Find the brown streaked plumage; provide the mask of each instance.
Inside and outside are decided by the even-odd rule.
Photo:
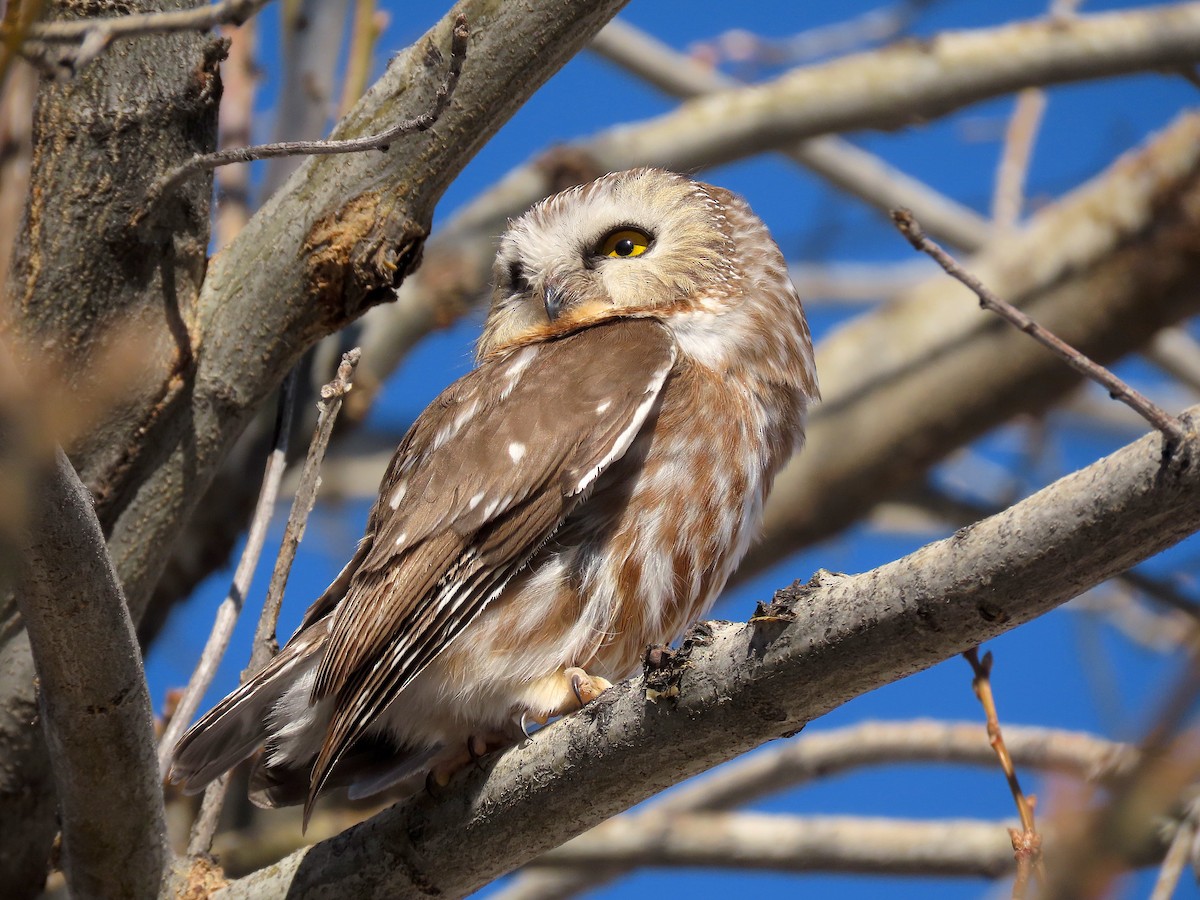
[[[389,466],[358,551],[276,659],[194,725],[177,747],[172,776],[193,791],[264,746],[252,777],[252,798],[266,806],[305,801],[307,813],[321,788],[346,784],[354,797],[447,771],[471,753],[509,743],[519,722],[563,714],[637,668],[647,645],[670,641],[708,609],[749,545],[775,473],[803,440],[803,412],[817,394],[808,329],[777,246],[744,202],[729,192],[662,171],[645,169],[610,175],[543,201],[509,227],[497,256],[493,304],[479,344],[479,367],[445,390],[414,423]]]

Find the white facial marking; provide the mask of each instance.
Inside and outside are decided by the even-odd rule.
[[[527,451],[525,444],[518,442],[511,442],[508,446],[508,453],[513,462],[517,463],[523,458]]]

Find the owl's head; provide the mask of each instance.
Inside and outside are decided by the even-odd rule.
[[[479,343],[480,359],[516,344],[542,339],[621,316],[664,316],[700,304],[718,304],[732,292],[717,289],[739,279],[732,231],[723,200],[732,195],[676,174],[649,168],[615,173],[548,198],[511,223],[501,242],[494,269],[494,292],[488,319]]]

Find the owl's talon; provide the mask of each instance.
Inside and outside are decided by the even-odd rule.
[[[600,694],[612,687],[611,683],[602,677],[588,675],[582,668],[574,667],[564,670],[564,674],[570,677],[571,688],[580,708],[600,696]]]

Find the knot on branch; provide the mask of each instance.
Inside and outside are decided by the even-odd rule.
[[[428,227],[413,221],[391,193],[367,192],[351,199],[313,225],[303,245],[309,296],[323,311],[321,329],[324,334],[337,330],[373,306],[391,299],[395,289],[420,262]]]

